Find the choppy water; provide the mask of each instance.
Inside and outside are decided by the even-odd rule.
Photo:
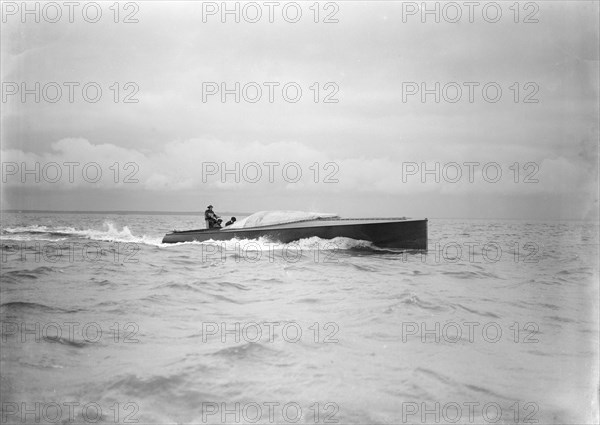
[[[273,244],[265,240],[163,245],[159,242],[166,230],[201,227],[201,217],[174,215],[146,215],[3,213],[0,318],[2,322],[1,378],[2,422],[107,423],[121,422],[160,423],[530,423],[593,423],[598,421],[598,223],[471,220],[429,220],[429,253],[381,250],[359,241],[310,239],[287,245]]]

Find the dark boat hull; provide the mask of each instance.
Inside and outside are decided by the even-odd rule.
[[[223,229],[219,230],[209,229],[182,231],[177,231],[167,234],[163,239],[162,243],[174,243],[198,241],[220,241],[234,239],[256,239],[260,237],[264,237],[276,242],[287,243],[310,237],[318,237],[324,239],[332,239],[336,237],[344,237],[353,239],[370,241],[378,247],[393,248],[427,250],[427,219],[419,220],[386,220],[367,219],[361,220],[349,219],[347,220],[329,220],[323,221],[317,220],[306,223],[294,223],[285,225],[260,227],[241,229]]]

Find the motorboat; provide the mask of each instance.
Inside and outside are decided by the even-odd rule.
[[[272,223],[264,219],[271,212],[259,212],[257,221],[255,214],[244,220],[223,228],[219,228],[173,231],[165,235],[162,242],[169,243],[216,241],[221,241],[235,239],[252,239],[265,238],[274,242],[288,243],[307,238],[316,237],[323,239],[332,239],[340,237],[368,241],[379,247],[388,248],[427,250],[427,219],[395,218],[341,218],[332,214],[307,213],[306,217],[289,221],[282,220]]]

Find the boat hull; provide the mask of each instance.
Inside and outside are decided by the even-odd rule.
[[[369,241],[378,247],[389,248],[427,250],[427,219],[419,220],[409,220],[385,221],[369,219],[361,220],[312,221],[308,223],[295,223],[288,225],[259,227],[242,229],[206,229],[183,231],[176,231],[165,235],[162,242],[167,243],[215,241],[220,241],[234,239],[255,239],[263,237],[275,242],[288,243],[307,238],[314,237],[329,239],[340,237]]]

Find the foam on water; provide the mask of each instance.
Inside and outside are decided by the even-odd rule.
[[[27,242],[28,241],[39,241],[56,242],[63,241],[69,239],[66,237],[57,237],[53,238],[40,236],[34,237],[30,235],[25,235],[13,234],[9,236],[0,236],[0,242],[21,241]]]
[[[328,251],[360,249],[379,250],[370,241],[358,240],[342,237],[338,237],[331,239],[324,239],[317,237],[306,238],[296,241],[288,243],[275,242],[263,237],[256,239],[242,239],[234,238],[229,240],[221,241],[209,240],[200,242],[198,241],[174,243],[170,244],[159,244],[158,246],[169,248],[188,245],[192,245],[211,247],[211,250],[216,250],[236,252],[261,252],[276,251],[280,252],[286,250],[291,253],[295,251],[308,251],[313,250]]]
[[[48,238],[39,235],[44,235],[74,237],[79,237],[94,240],[113,242],[132,243],[138,243],[158,246],[162,245],[162,238],[153,237],[144,235],[140,236],[135,236],[131,231],[128,226],[123,226],[120,231],[117,225],[110,221],[104,221],[102,230],[94,229],[77,229],[67,226],[56,226],[58,227],[36,225],[26,226],[17,226],[4,229],[5,234],[2,240],[37,241],[41,240],[54,241],[66,240],[66,238]]]
[[[196,241],[167,244],[162,244],[162,237],[149,236],[145,235],[139,236],[134,235],[128,226],[124,226],[119,230],[118,226],[110,221],[104,221],[102,230],[92,229],[76,229],[72,227],[62,226],[57,227],[36,225],[28,226],[20,226],[4,229],[5,234],[0,240],[4,242],[13,241],[49,241],[54,242],[66,240],[69,236],[101,241],[127,243],[136,243],[166,248],[191,245],[215,246],[226,251],[240,250],[245,251],[265,251],[287,249],[292,250],[296,249],[303,250],[321,250],[378,249],[368,241],[358,240],[342,237],[337,237],[333,239],[324,239],[317,237],[306,238],[286,244],[275,242],[263,237],[256,239],[241,239],[235,238],[223,241],[208,240],[200,242]],[[56,236],[51,238],[44,235]]]

